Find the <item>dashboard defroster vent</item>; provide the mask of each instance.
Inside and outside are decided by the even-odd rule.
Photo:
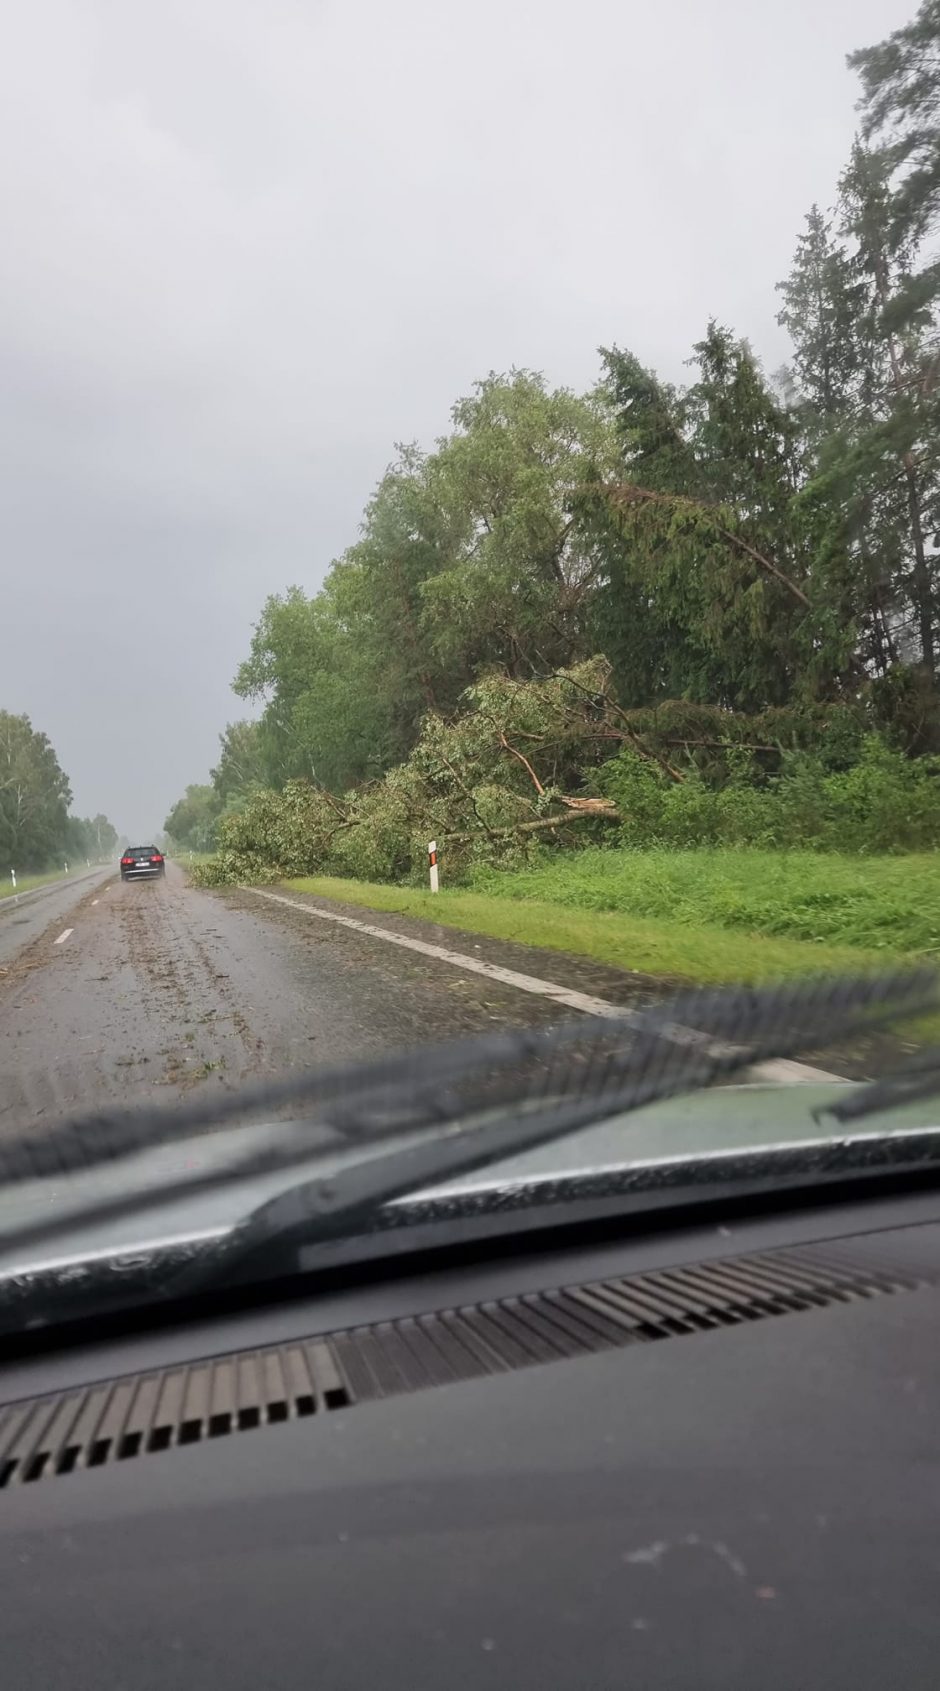
[[[889,1254],[875,1241],[841,1242],[696,1263],[435,1312],[98,1383],[92,1386],[0,1406],[0,1488],[31,1482],[354,1406],[359,1403],[640,1343],[647,1343],[916,1289],[936,1281],[937,1233],[931,1226],[907,1230],[907,1246]]]

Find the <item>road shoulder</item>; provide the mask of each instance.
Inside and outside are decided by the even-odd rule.
[[[296,911],[362,935],[365,944],[385,936],[389,943],[406,943],[455,968],[476,969],[481,963],[505,971],[502,982],[511,988],[510,973],[532,982],[520,991],[536,993],[538,980],[548,989],[545,996],[561,1016],[580,1009],[590,1013],[616,1013],[617,1009],[641,1008],[669,996],[680,984],[620,970],[561,952],[549,952],[462,931],[412,917],[396,916],[300,891],[287,882],[280,888],[245,888],[220,894],[230,899],[247,900],[287,915],[292,905]],[[786,1084],[817,1083],[826,1079],[868,1079],[901,1061],[910,1047],[901,1037],[886,1031],[823,1049],[801,1053],[801,1061],[789,1060],[762,1065],[750,1077]],[[566,1005],[564,995],[581,995],[592,1002]]]

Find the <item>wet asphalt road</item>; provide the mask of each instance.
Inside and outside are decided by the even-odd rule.
[[[16,896],[4,897],[0,902],[0,971],[9,965],[23,948],[41,935],[51,923],[60,917],[63,928],[67,924],[70,912],[92,887],[101,887],[114,873],[110,866],[80,870],[56,883]]]
[[[0,1133],[39,1129],[69,1116],[208,1096],[330,1064],[360,1062],[414,1045],[508,1027],[553,1025],[573,1014],[547,998],[306,914],[247,890],[203,891],[190,886],[181,867],[170,862],[165,880],[122,884],[117,873],[100,870],[10,911],[0,904]],[[561,954],[485,939],[433,924],[292,895],[300,902],[349,916],[618,1005],[641,1005],[669,991],[664,983]],[[910,1048],[876,1036],[802,1056],[827,1071],[853,1078],[882,1073]]]
[[[57,892],[31,910],[20,948],[0,951],[0,1132],[42,1127],[75,1113],[191,1097],[328,1063],[357,1061],[419,1043],[512,1025],[543,1025],[560,1020],[559,1006],[536,996],[240,892],[210,893],[190,887],[181,868],[171,862],[165,880],[122,884],[118,875],[98,875],[70,893],[70,904]],[[564,960],[568,976],[559,976],[561,960],[485,941],[490,958],[591,992],[617,992],[625,1002],[644,996],[629,977]],[[438,936],[451,947],[480,956],[474,938],[448,930]],[[61,944],[54,943],[67,926],[73,930]],[[437,931],[421,923],[427,938]]]

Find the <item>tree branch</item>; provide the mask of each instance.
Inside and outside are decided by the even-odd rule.
[[[604,817],[612,819],[619,819],[621,813],[612,801],[598,797],[585,797],[569,796],[558,794],[558,801],[579,815]]]
[[[574,813],[522,822],[515,824],[503,829],[492,831],[492,838],[497,839],[509,838],[520,832],[531,832],[554,829],[571,824],[578,819],[578,814]],[[441,831],[440,838],[456,840],[462,842],[471,841],[475,836],[464,834],[452,834],[448,835]]]
[[[623,484],[615,487],[605,487],[603,491],[614,507],[622,509],[643,503],[659,505],[714,516],[715,508],[683,495],[664,493],[639,487],[635,484]],[[804,608],[811,609],[811,603],[804,592],[771,560],[742,538],[715,521],[715,531],[726,543],[747,556],[788,591]]]
[[[475,816],[481,827],[489,836],[493,838],[493,831],[479,813],[473,791],[467,786],[451,763],[443,753],[438,752],[438,755],[456,783],[467,799]]]
[[[504,749],[517,759],[528,773],[539,795],[544,797],[545,789],[531,765],[524,755],[509,743],[504,733],[499,731],[500,742]]]
[[[599,739],[612,739],[632,744],[640,758],[656,763],[678,784],[682,784],[686,777],[666,760],[647,748],[630,724],[626,712],[606,692],[603,696],[605,705],[618,715],[626,726],[622,731],[607,725],[598,725],[598,731],[594,731],[592,725],[584,724],[585,732],[591,737]],[[551,678],[561,680],[593,701],[596,696],[569,674],[559,674]],[[567,710],[569,720],[578,720],[574,713]]]

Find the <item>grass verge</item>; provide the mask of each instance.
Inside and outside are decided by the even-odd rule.
[[[679,923],[692,929],[705,925],[735,932],[907,956],[931,957],[940,953],[940,853],[858,858],[811,851],[775,852],[750,850],[648,851],[591,850],[547,858],[538,866],[512,874],[477,873],[475,889],[500,899],[546,902],[555,906]]]
[[[883,952],[855,946],[790,938],[774,938],[700,922],[654,919],[628,911],[582,908],[546,899],[509,897],[486,890],[443,890],[436,896],[426,890],[325,877],[305,877],[284,882],[291,889],[383,912],[423,918],[456,929],[584,957],[625,970],[679,982],[718,984],[851,969],[886,961]]]
[[[18,876],[15,888],[8,875],[0,882],[0,901],[35,889],[65,878],[61,868],[44,874],[28,876]]]

